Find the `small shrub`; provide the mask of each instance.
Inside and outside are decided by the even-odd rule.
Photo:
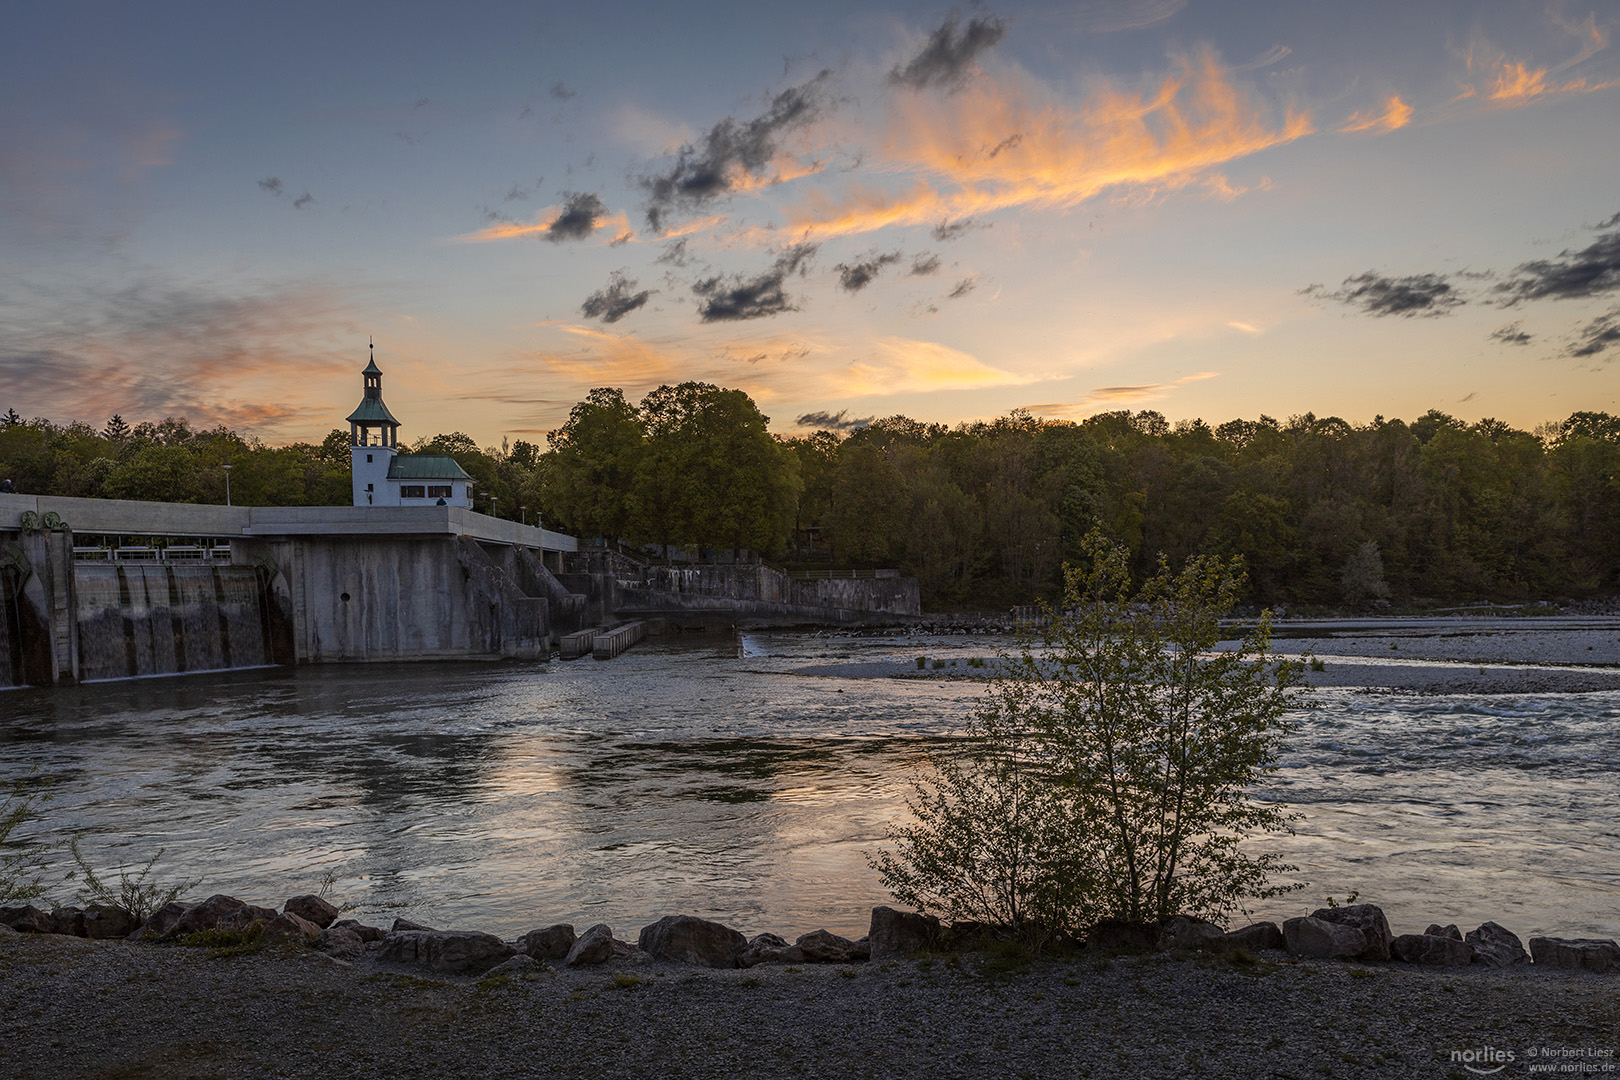
[[[184,880],[167,887],[148,880],[154,866],[163,853],[161,848],[138,870],[132,871],[126,867],[117,867],[119,878],[115,888],[101,878],[79,850],[77,837],[70,841],[70,854],[78,870],[68,878],[81,877],[84,884],[78,895],[80,902],[88,905],[124,908],[139,922],[143,922],[157,910],[199,884],[200,880]]]
[[[11,903],[35,899],[44,895],[44,865],[39,853],[13,853],[0,855],[0,903]],[[23,794],[21,781],[8,788],[4,801],[0,803],[0,848],[4,847],[13,831],[26,822],[38,817],[31,800]]]
[[[1312,658],[1310,661],[1310,671],[1319,672],[1325,671],[1326,666],[1324,661],[1319,658]]]
[[[945,668],[947,666],[947,662],[943,659],[935,659],[932,663],[932,667],[937,670]]]
[[[756,988],[761,985],[758,977],[750,976],[740,980],[739,985],[744,988]]]
[[[858,973],[854,968],[840,968],[838,974],[842,977],[848,979],[852,979],[857,977]]]
[[[924,669],[927,667],[928,659],[924,654],[916,657],[915,663],[918,669]]]
[[[1348,906],[1354,904],[1357,900],[1359,896],[1359,890],[1352,890],[1344,900],[1343,905]],[[1326,906],[1330,909],[1340,907],[1340,902],[1330,895],[1324,898]]]
[[[233,956],[248,955],[262,951],[268,943],[263,938],[263,925],[257,922],[242,930],[206,929],[180,935],[173,943],[179,946],[205,948],[209,949],[211,958],[224,958]]]
[[[643,984],[646,980],[633,974],[621,973],[613,975],[612,984],[615,988],[623,990],[631,990]]]

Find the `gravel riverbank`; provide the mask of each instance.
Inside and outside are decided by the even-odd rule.
[[[0,940],[0,1072],[17,1080],[254,1077],[802,1077],[1466,1077],[1452,1051],[1512,1051],[1516,1058],[1502,1076],[1525,1075],[1530,1050],[1596,1051],[1599,1066],[1620,1059],[1620,976],[1475,967],[1435,971],[1401,965],[1300,961],[1267,952],[1256,965],[1165,955],[1040,962],[996,976],[975,957],[883,960],[858,965],[709,970],[669,964],[552,972],[496,979],[432,978],[335,961],[303,949],[217,957],[204,950],[14,934]]]

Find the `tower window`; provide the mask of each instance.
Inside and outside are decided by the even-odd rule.
[[[374,490],[374,485],[369,482],[366,486],[366,491],[370,492]]]
[[[373,463],[373,454],[366,454],[366,463]]]

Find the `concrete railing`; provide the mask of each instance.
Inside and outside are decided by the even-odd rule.
[[[642,621],[635,621],[605,632],[599,633],[594,640],[592,652],[595,659],[600,660],[612,659],[645,637],[646,631],[646,623]]]

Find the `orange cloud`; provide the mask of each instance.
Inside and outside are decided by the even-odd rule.
[[[473,243],[512,239],[532,236],[545,237],[564,207],[560,205],[553,205],[539,211],[534,222],[499,221],[483,229],[455,238],[457,242],[468,242]],[[600,237],[616,238],[632,232],[627,215],[622,211],[611,216],[599,219],[592,233],[593,238]]]
[[[1530,68],[1522,62],[1508,62],[1504,60],[1498,65],[1489,93],[1490,101],[1511,104],[1523,104],[1533,99],[1550,95],[1563,95],[1591,92],[1620,86],[1620,79],[1595,84],[1584,78],[1560,81],[1550,77],[1549,68]]]
[[[1079,401],[1067,403],[1049,403],[1033,404],[1023,407],[1036,415],[1065,416],[1085,416],[1112,409],[1138,407],[1162,399],[1184,384],[1218,377],[1220,372],[1199,372],[1164,383],[1112,386],[1095,388]]]
[[[1068,208],[1113,187],[1183,187],[1220,165],[1298,138],[1314,130],[1308,114],[1291,110],[1275,125],[1267,108],[1237,86],[1228,70],[1208,51],[1178,61],[1175,70],[1147,90],[1131,92],[1100,81],[1080,107],[1058,102],[1031,81],[983,76],[963,92],[946,96],[900,95],[876,166],[883,171],[916,177],[899,188],[857,185],[837,194],[815,191],[788,212],[787,230],[811,238],[863,233],[888,226],[936,223],[1011,207]]]
[[[1341,133],[1371,132],[1380,134],[1390,132],[1405,126],[1409,122],[1414,110],[1397,95],[1390,95],[1386,100],[1382,114],[1370,111],[1354,113],[1337,131]]]
[[[1021,376],[989,366],[970,354],[933,342],[891,337],[877,340],[873,354],[832,374],[835,396],[880,396],[906,392],[971,389],[1031,383],[1034,377]]]

